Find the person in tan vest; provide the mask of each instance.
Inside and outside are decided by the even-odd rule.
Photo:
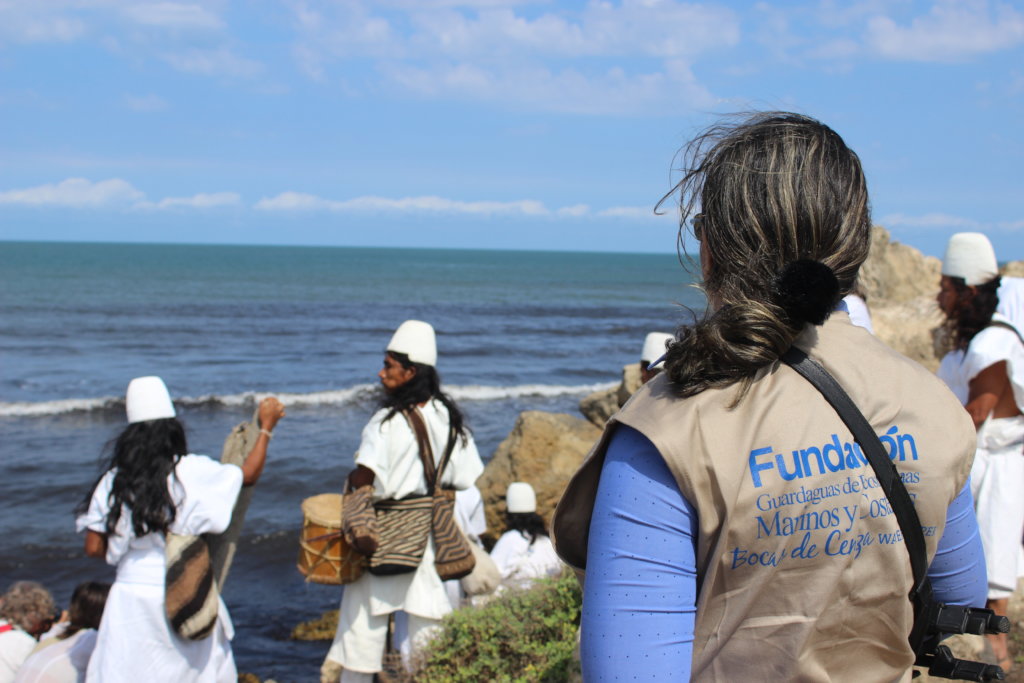
[[[663,371],[642,387],[610,421],[602,437],[570,483],[557,508],[553,526],[557,552],[571,566],[585,570],[581,652],[584,680],[817,681],[909,681],[915,656],[907,640],[913,623],[911,563],[897,522],[869,463],[838,415],[812,386],[779,358],[793,344],[826,368],[846,391],[880,437],[914,500],[924,531],[932,581],[939,600],[953,604],[984,605],[985,572],[967,481],[974,450],[974,428],[956,399],[935,376],[852,324],[838,302],[852,289],[871,242],[868,194],[859,159],[832,129],[806,116],[776,112],[718,125],[689,145],[679,193],[683,227],[692,221],[709,308],[704,318],[679,331],[667,351]]]

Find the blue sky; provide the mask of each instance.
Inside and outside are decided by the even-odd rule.
[[[676,219],[652,216],[652,207],[672,183],[673,154],[697,131],[728,111],[771,108],[806,112],[833,126],[860,155],[867,171],[876,222],[890,228],[895,238],[938,256],[951,232],[980,229],[990,235],[1000,260],[1024,259],[1024,7],[1015,2],[901,0],[748,2],[465,0],[140,2],[124,0],[0,0],[0,239],[515,248],[672,252]]]

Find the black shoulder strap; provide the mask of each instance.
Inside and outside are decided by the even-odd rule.
[[[449,461],[455,446],[456,436],[454,427],[449,426],[448,442],[440,463],[435,467],[433,460],[433,453],[430,443],[427,426],[418,408],[414,406],[401,412],[411,427],[416,437],[427,483],[428,489],[432,493],[440,486],[443,473]]]
[[[909,596],[913,601],[923,591],[928,592],[930,587],[926,588],[927,555],[924,537],[914,504],[894,464],[880,440],[866,419],[839,384],[820,364],[808,357],[806,353],[794,346],[789,349],[782,357],[783,362],[790,366],[819,390],[850,430],[873,469],[883,491],[895,512],[911,562],[914,584]]]

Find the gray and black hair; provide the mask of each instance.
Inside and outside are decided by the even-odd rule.
[[[684,177],[661,202],[677,193],[681,214],[678,244],[682,251],[691,219],[695,219],[693,232],[709,262],[703,285],[713,309],[700,321],[679,330],[676,341],[670,345],[664,368],[677,396],[692,396],[706,389],[740,385],[737,401],[742,398],[758,370],[778,360],[807,323],[822,324],[841,297],[852,290],[870,246],[870,215],[866,183],[859,158],[832,129],[807,116],[782,112],[765,112],[731,119],[713,126],[691,142],[682,153]]]
[[[39,636],[36,632],[44,621],[55,616],[55,604],[51,594],[43,585],[33,581],[17,581],[10,586],[0,599],[0,617],[5,619],[11,624],[34,636]]]

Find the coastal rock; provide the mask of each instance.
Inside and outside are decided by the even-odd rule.
[[[869,257],[860,270],[860,283],[867,295],[867,302],[872,306],[879,302],[890,304],[907,302],[923,296],[934,298],[938,290],[941,266],[939,259],[921,254],[917,249],[891,240],[889,232],[882,226],[873,226]]]
[[[579,410],[589,421],[599,427],[603,427],[606,422],[629,398],[641,385],[639,362],[623,366],[620,384],[616,387],[595,392],[583,398],[579,404]]]
[[[937,370],[942,351],[936,348],[936,332],[943,320],[935,301],[939,284],[941,265],[938,259],[925,256],[912,247],[891,240],[888,231],[876,225],[872,232],[871,252],[861,270],[860,283],[865,292],[876,335],[889,346],[933,371]]]
[[[869,307],[876,336],[892,348],[919,363],[933,372],[937,370],[941,357],[944,352],[939,341],[939,329],[943,322],[943,317],[933,297],[918,297],[909,301],[896,303],[883,302]]]
[[[601,430],[586,420],[567,414],[558,414],[539,411],[528,411],[521,413],[508,437],[499,445],[484,472],[477,482],[485,504],[489,532],[496,537],[505,530],[505,495],[509,482],[524,481],[530,483],[537,493],[537,512],[549,522],[555,506],[570,478],[579,467],[585,456],[601,434]]]
[[[1013,261],[1005,264],[1001,269],[1001,275],[1005,276],[1018,277],[1024,278],[1024,261]]]

